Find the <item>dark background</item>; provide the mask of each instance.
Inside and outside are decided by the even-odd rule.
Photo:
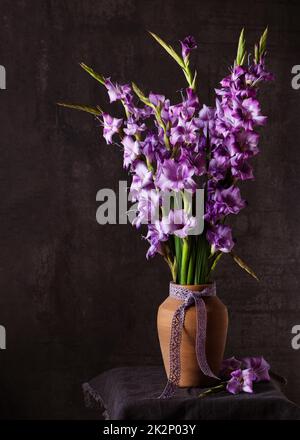
[[[300,353],[291,348],[291,327],[300,323],[299,277],[300,273],[299,183],[300,159],[299,146],[300,92],[291,88],[291,67],[300,63],[300,3],[296,1],[165,1],[101,0],[11,1],[0,0],[1,64],[7,68],[7,90],[0,90],[1,122],[1,270],[0,323],[7,329],[7,349],[0,351],[0,418],[85,418],[80,386],[82,382],[110,367],[161,362],[156,330],[156,310],[168,293],[169,272],[159,257],[150,262],[145,261],[146,244],[131,226],[99,226],[96,222],[96,192],[103,187],[118,189],[118,180],[126,178],[118,148],[106,146],[96,121],[87,115],[57,108],[55,102],[60,100],[101,105],[109,109],[106,92],[77,65],[83,61],[105,75],[121,82],[134,80],[145,89],[167,94],[174,100],[179,98],[178,90],[185,85],[183,76],[175,64],[145,32],[148,28],[172,43],[190,34],[196,37],[200,47],[194,57],[199,72],[199,91],[202,102],[213,104],[213,90],[233,62],[239,32],[244,25],[249,44],[253,45],[265,27],[269,25],[269,65],[277,80],[264,88],[263,109],[270,122],[261,134],[261,155],[255,160],[256,180],[243,186],[243,193],[249,201],[249,207],[233,220],[237,242],[236,250],[257,272],[261,279],[259,284],[234,265],[229,256],[223,258],[216,275],[218,294],[231,311],[227,355],[264,355],[276,371],[288,377],[289,384],[286,390],[289,397],[300,403]]]

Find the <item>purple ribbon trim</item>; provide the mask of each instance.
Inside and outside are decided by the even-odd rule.
[[[201,291],[192,291],[182,286],[170,283],[170,287],[169,296],[184,301],[182,305],[175,311],[172,321],[170,341],[170,371],[168,381],[164,390],[159,397],[161,399],[171,398],[180,382],[181,367],[180,362],[180,349],[182,336],[182,332],[185,318],[186,309],[194,304],[196,308],[197,327],[196,328],[196,354],[199,367],[203,374],[210,377],[218,379],[211,370],[208,364],[205,351],[207,318],[205,302],[204,303],[203,297],[216,296],[216,288],[215,283]]]

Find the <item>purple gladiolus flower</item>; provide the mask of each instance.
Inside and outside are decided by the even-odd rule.
[[[117,83],[113,84],[110,79],[111,78],[107,78],[105,81],[105,86],[107,89],[109,97],[111,103],[117,100],[123,100],[130,101],[132,97],[131,92],[131,88],[128,84],[122,85],[117,84]]]
[[[260,81],[273,81],[274,79],[274,75],[266,70],[265,63],[265,57],[262,57],[259,62],[259,63],[251,65],[249,69],[249,73],[245,76],[247,80],[257,84]]]
[[[258,133],[248,130],[243,131],[239,131],[236,133],[231,133],[225,140],[225,144],[231,157],[236,155],[242,159],[247,159],[256,155],[259,151],[258,146],[257,148],[259,137]]]
[[[137,160],[134,164],[134,172],[130,189],[130,193],[132,201],[138,200],[140,191],[143,189],[154,189],[153,176],[152,172],[148,170],[147,166],[144,162]]]
[[[189,144],[194,143],[196,142],[198,138],[197,127],[193,122],[194,121],[186,122],[184,123],[180,121],[180,123],[175,127],[171,128],[171,132],[170,141],[174,146],[178,143],[184,143]]]
[[[106,113],[102,113],[103,123],[103,136],[108,144],[112,144],[112,138],[115,133],[118,133],[120,128],[121,128],[123,121],[123,119],[118,119],[113,117]]]
[[[159,213],[160,195],[157,191],[153,190],[146,190],[142,189],[139,193],[138,198],[139,196],[137,207],[138,214],[135,218],[132,223],[134,225],[138,228],[143,224],[151,224],[149,223],[155,224],[159,217]]]
[[[192,108],[198,109],[199,107],[199,101],[198,97],[195,92],[192,88],[188,87],[186,90],[186,98],[183,102],[189,107],[194,107]]]
[[[261,115],[260,110],[259,102],[255,99],[251,98],[246,98],[241,103],[236,100],[233,101],[233,110],[231,114],[232,121],[235,126],[241,126],[245,129],[253,129],[255,124],[258,125],[263,125],[266,123],[267,117]]]
[[[242,76],[246,74],[247,72],[246,68],[245,68],[242,66],[235,66],[232,71],[231,75],[231,79],[233,82],[240,78]]]
[[[245,207],[246,204],[244,200],[242,200],[239,188],[235,186],[232,186],[228,188],[221,190],[217,189],[215,195],[215,200],[218,207],[219,212],[224,215],[233,214],[237,214],[241,209]]]
[[[166,99],[164,95],[151,93],[149,95],[149,101],[154,105],[157,107],[160,105],[161,107],[165,103]]]
[[[178,210],[170,210],[168,216],[163,217],[160,223],[160,227],[163,234],[173,234],[181,238],[184,238],[188,236],[191,229],[196,228],[197,220],[194,216],[190,216],[182,209]]]
[[[194,171],[196,176],[202,176],[206,171],[206,156],[202,152],[195,155],[192,156],[195,156],[190,159],[192,165],[194,166]]]
[[[235,155],[230,161],[232,166],[231,171],[233,177],[238,180],[247,180],[254,179],[253,170],[251,166],[241,157],[237,155]]]
[[[243,366],[247,368],[248,369],[252,369],[255,374],[256,378],[255,381],[257,382],[266,381],[270,381],[269,370],[270,370],[270,366],[266,360],[261,356],[259,357],[247,357],[242,359]]]
[[[199,113],[199,119],[197,119],[196,124],[203,129],[204,134],[207,138],[208,135],[213,129],[215,125],[215,109],[204,105],[203,106]]]
[[[237,214],[240,210],[246,206],[246,201],[242,200],[239,188],[233,185],[225,190],[221,187],[216,187],[213,193],[209,194],[207,202],[207,207],[206,212],[204,218],[208,221],[213,222],[213,223],[225,216],[232,214]]]
[[[244,392],[249,393],[253,393],[253,383],[256,379],[256,375],[255,374],[251,368],[243,370],[239,369],[231,373],[231,378],[228,382],[226,388],[229,393],[233,394],[237,394],[243,391]]]
[[[159,159],[159,160],[163,158],[166,154],[166,150],[165,146],[160,140],[156,134],[152,133],[148,133],[141,144],[142,151],[146,158],[151,162],[154,160]]]
[[[127,135],[123,138],[122,143],[124,147],[124,168],[128,168],[138,156],[140,152],[140,146],[139,142],[133,139],[132,137]]]
[[[151,244],[147,252],[146,257],[148,259],[158,253],[162,254],[162,242],[168,240],[168,235],[166,235],[162,236],[158,230],[156,229],[155,225],[149,225],[148,228],[148,233],[146,237],[147,241]]]
[[[225,178],[228,168],[229,170],[230,164],[230,156],[227,148],[222,144],[220,144],[214,149],[212,154],[212,158],[209,163],[209,167],[208,172],[215,180],[222,180]]]
[[[165,122],[169,122],[169,112],[170,102],[169,100],[165,98],[165,96],[158,94],[150,93],[149,96],[149,100],[153,105],[159,109],[161,117]]]
[[[186,98],[180,103],[169,107],[169,115],[173,125],[176,125],[177,120],[187,121],[191,119],[194,115],[196,111],[199,107],[199,101],[197,96],[191,88],[186,88]]]
[[[123,131],[128,135],[133,136],[141,133],[146,130],[146,125],[144,124],[138,124],[133,118],[129,118],[126,123],[126,127]]]
[[[183,41],[180,41],[182,48],[182,55],[183,59],[186,59],[192,50],[197,48],[197,44],[195,38],[192,36],[186,36]]]
[[[135,119],[136,121],[149,119],[148,118],[153,114],[153,110],[150,106],[145,106],[140,108],[135,106],[132,101],[128,102],[124,102],[124,105],[131,119]]]
[[[226,165],[228,167],[230,163],[230,155],[228,150],[226,147],[225,142],[216,146],[213,150],[213,159],[215,159],[216,160],[218,165],[220,166],[224,166]]]
[[[194,168],[189,165],[188,162],[181,162],[177,163],[174,159],[166,159],[159,167],[156,178],[156,184],[161,190],[165,191],[172,190],[177,191],[185,189],[189,189],[192,190],[196,189],[196,184],[192,177],[195,173]]]
[[[219,374],[221,378],[228,379],[231,377],[231,373],[234,371],[241,369],[242,364],[243,363],[234,357],[232,357],[222,361],[222,364],[221,365],[220,374]]]
[[[234,245],[231,229],[229,226],[219,224],[217,225],[212,225],[207,231],[206,237],[212,247],[213,252],[218,250],[225,253],[229,253],[232,249]]]

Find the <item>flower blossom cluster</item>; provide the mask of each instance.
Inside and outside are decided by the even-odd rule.
[[[147,258],[163,251],[163,247],[173,235],[182,238],[186,237],[198,221],[191,210],[173,207],[168,213],[161,212],[159,217],[153,224],[149,221],[154,210],[159,210],[162,202],[160,193],[167,191],[183,192],[188,191],[195,195],[196,188],[204,188],[206,192],[205,215],[205,234],[213,252],[230,252],[234,245],[231,227],[225,223],[226,217],[231,214],[237,215],[246,205],[238,186],[239,181],[254,179],[251,159],[259,153],[259,135],[256,129],[266,123],[266,116],[262,115],[258,97],[258,86],[260,82],[272,80],[272,75],[265,69],[265,61],[263,57],[259,62],[254,61],[245,66],[235,65],[220,84],[220,88],[216,89],[215,105],[211,107],[201,104],[194,90],[190,86],[182,92],[182,100],[174,105],[163,95],[151,93],[141,102],[137,103],[131,84],[121,85],[113,83],[109,78],[104,81],[111,102],[120,100],[125,109],[126,118],[118,119],[106,113],[102,113],[103,135],[108,144],[114,143],[116,134],[120,136],[124,154],[124,166],[132,176],[130,191],[132,198],[137,204],[137,214],[134,223],[138,228],[142,224],[147,224],[148,232],[146,237],[150,245],[147,254]],[[191,50],[197,46],[193,37],[188,37],[181,42],[183,59],[187,59]]]

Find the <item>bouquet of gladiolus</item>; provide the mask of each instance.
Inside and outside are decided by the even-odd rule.
[[[258,98],[258,88],[261,82],[270,81],[273,77],[265,68],[267,28],[254,49],[254,56],[247,55],[243,29],[240,36],[236,58],[228,76],[222,80],[216,92],[215,107],[201,106],[197,92],[197,72],[191,68],[190,57],[191,51],[197,48],[195,39],[190,36],[181,41],[181,55],[156,35],[151,34],[176,62],[183,71],[188,87],[181,91],[181,101],[173,104],[165,96],[153,93],[145,94],[135,83],[122,85],[113,82],[82,63],[81,67],[106,88],[111,102],[119,101],[124,109],[124,119],[116,118],[96,107],[68,104],[60,105],[85,111],[94,115],[102,122],[104,140],[109,144],[122,145],[125,167],[132,177],[130,192],[131,198],[135,205],[135,217],[132,223],[138,228],[145,223],[147,230],[146,239],[150,244],[147,254],[148,258],[161,253],[171,269],[173,281],[179,284],[198,284],[207,283],[222,254],[230,254],[236,263],[257,279],[255,274],[246,263],[233,252],[234,242],[231,228],[226,221],[230,214],[238,214],[246,205],[238,186],[240,181],[254,179],[250,161],[258,152],[259,133],[255,130],[266,123],[266,117],[261,114]],[[201,217],[195,215],[195,206],[202,193],[203,199],[203,208]],[[173,194],[167,210],[163,202],[163,194],[170,192]],[[115,142],[118,135],[120,142]]]

